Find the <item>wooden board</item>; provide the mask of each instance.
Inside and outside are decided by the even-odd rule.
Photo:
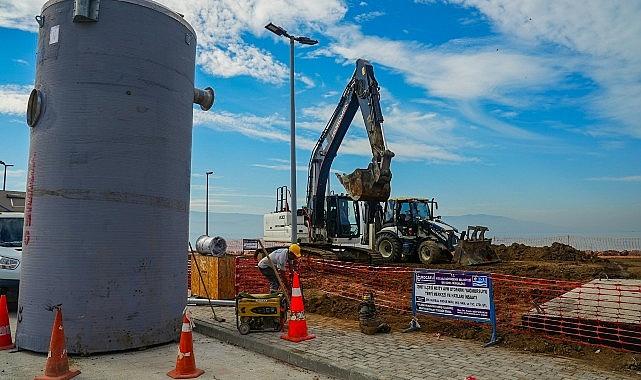
[[[235,298],[235,273],[234,256],[229,256],[217,257],[195,254],[191,259],[191,292],[193,296],[202,297],[207,297],[207,293],[203,287],[201,280],[201,274],[209,295],[213,299],[230,300]],[[193,261],[195,256],[201,272],[199,275],[196,265]]]

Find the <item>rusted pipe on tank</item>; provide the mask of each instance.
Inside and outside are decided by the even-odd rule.
[[[187,300],[187,304],[190,305],[203,306],[207,306],[211,303],[212,305],[219,306],[234,307],[235,305],[235,300],[214,300],[216,299],[209,300],[205,298],[203,299],[199,298],[195,298],[189,297]]]
[[[207,111],[213,106],[215,98],[215,91],[210,87],[208,87],[203,90],[202,89],[194,88],[194,96],[193,103],[198,104],[203,111]]]

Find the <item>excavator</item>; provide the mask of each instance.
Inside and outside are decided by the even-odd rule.
[[[309,164],[306,207],[296,210],[296,222],[298,239],[305,253],[329,259],[337,259],[368,262],[374,264],[384,262],[383,257],[376,251],[368,248],[362,244],[361,217],[371,223],[375,213],[367,212],[388,199],[391,191],[390,185],[392,176],[390,166],[394,153],[387,148],[382,129],[383,118],[380,103],[380,89],[374,75],[373,67],[367,60],[357,59],[355,72],[347,85],[334,112],[313,149]],[[372,160],[366,169],[356,169],[352,174],[337,174],[339,180],[349,194],[327,194],[330,170],[339,148],[359,108],[361,110],[372,152]],[[293,218],[287,202],[288,194],[287,187],[279,187],[277,191],[276,210],[264,216],[264,236],[266,241],[288,242],[291,231]],[[362,217],[359,203],[365,203]]]
[[[326,258],[377,264],[417,258],[427,264],[455,261],[464,265],[474,265],[498,261],[490,247],[490,240],[484,237],[485,227],[474,226],[459,235],[456,229],[433,216],[435,201],[431,202],[431,212],[423,215],[415,211],[424,209],[430,202],[419,199],[390,199],[392,174],[390,166],[394,153],[387,148],[382,128],[383,118],[380,103],[380,89],[371,64],[367,60],[357,59],[355,72],[344,90],[337,106],[314,148],[309,162],[306,206],[296,211],[295,222],[287,201],[289,194],[286,186],[277,188],[277,199],[275,211],[264,216],[264,237],[266,241],[286,243],[290,241],[292,222],[297,228],[298,241],[305,254]],[[372,153],[372,160],[366,169],[357,169],[351,174],[336,174],[347,194],[328,193],[329,177],[333,161],[358,109],[361,110]]]

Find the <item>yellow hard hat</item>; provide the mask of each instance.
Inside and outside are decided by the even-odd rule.
[[[301,249],[299,245],[297,244],[291,244],[289,247],[289,251],[293,253],[297,258],[300,258],[301,256]]]

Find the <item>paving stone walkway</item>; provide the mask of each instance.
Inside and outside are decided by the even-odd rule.
[[[638,374],[605,371],[590,366],[584,361],[518,352],[500,347],[483,348],[481,343],[445,337],[437,337],[426,334],[411,334],[395,333],[371,336],[365,335],[353,328],[345,328],[345,322],[336,321],[337,327],[332,327],[331,318],[309,315],[309,330],[317,335],[316,339],[297,344],[280,339],[278,333],[253,333],[243,337],[237,332],[232,308],[219,308],[215,310],[228,320],[222,323],[214,322],[208,307],[192,308],[197,327],[206,325],[210,332],[231,343],[250,348],[255,347],[256,351],[310,369],[323,372],[336,377],[395,379],[464,379],[472,374],[477,380],[492,379],[569,379],[596,380],[641,378]],[[326,371],[318,365],[326,365]]]

